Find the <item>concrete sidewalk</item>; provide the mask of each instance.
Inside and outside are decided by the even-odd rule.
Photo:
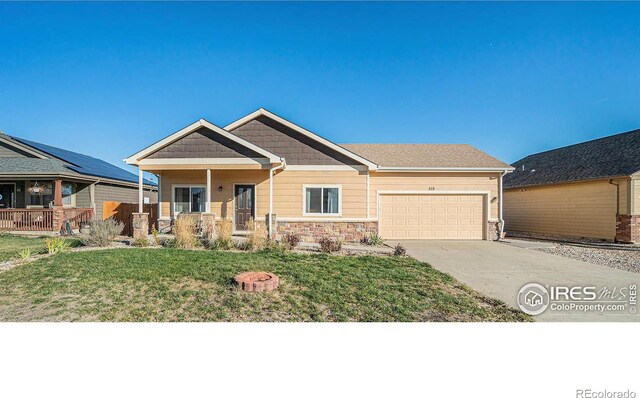
[[[497,298],[518,309],[517,294],[526,283],[536,282],[544,286],[591,286],[613,288],[627,287],[631,284],[640,284],[640,274],[615,269],[527,249],[528,243],[520,244],[483,241],[404,241],[387,243],[391,244],[400,243],[407,248],[407,253],[418,260],[429,263],[435,268],[451,275],[464,284],[490,297]],[[632,314],[628,311],[599,313],[560,312],[548,310],[534,318],[540,321],[640,321],[640,314]]]

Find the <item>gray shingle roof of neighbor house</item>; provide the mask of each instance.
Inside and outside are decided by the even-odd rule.
[[[78,153],[36,142],[0,133],[4,137],[27,146],[34,149],[38,152],[53,157],[53,159],[38,159],[26,158],[22,159],[12,158],[2,158],[2,165],[3,172],[10,169],[15,170],[16,173],[26,173],[30,172],[35,173],[54,174],[81,175],[104,178],[131,183],[138,183],[138,177],[134,174],[102,160]],[[144,184],[150,186],[157,186],[155,182],[145,179]],[[32,166],[31,170],[27,169]]]
[[[512,188],[540,185],[624,176],[629,176],[640,171],[640,129],[598,139],[530,155],[512,164],[515,168],[514,172],[504,177],[504,188]]]
[[[50,174],[54,175],[59,174],[69,174],[70,170],[65,165],[62,161],[55,159],[22,158],[2,158],[0,161],[1,166],[0,170],[0,174]]]
[[[509,165],[467,144],[341,144],[342,147],[377,164],[382,167],[399,168],[411,167],[424,168],[487,168],[512,169]]]

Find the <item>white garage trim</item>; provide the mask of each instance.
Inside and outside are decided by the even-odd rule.
[[[484,226],[483,231],[484,236],[483,240],[489,240],[489,231],[490,209],[491,204],[490,200],[491,196],[491,191],[480,191],[458,190],[380,190],[376,192],[376,203],[378,227],[378,233],[380,233],[381,214],[380,201],[380,195],[429,195],[433,196],[444,195],[483,195],[485,204],[484,208],[483,221]]]

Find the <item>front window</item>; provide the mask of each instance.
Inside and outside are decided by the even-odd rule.
[[[30,183],[27,190],[29,195],[29,206],[41,206],[45,207],[50,205],[48,204],[53,201],[53,189],[51,183],[47,183],[35,181]]]
[[[305,187],[305,214],[310,215],[338,215],[340,212],[340,187]]]
[[[67,183],[63,183],[65,184],[62,184],[62,204],[65,205],[72,205],[72,196],[73,188],[72,184]]]
[[[174,213],[177,214],[184,212],[205,212],[206,193],[206,189],[203,187],[194,186],[196,187],[174,187]]]

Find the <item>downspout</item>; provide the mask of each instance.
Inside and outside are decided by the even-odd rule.
[[[498,237],[498,241],[502,239],[504,235],[505,226],[505,222],[503,218],[503,177],[507,172],[508,171],[504,171],[500,174],[499,181],[499,188],[498,192],[499,200],[499,212],[498,216],[500,224],[500,236]]]
[[[616,183],[613,182],[613,179],[609,179],[609,184],[617,186],[616,187],[616,215],[617,217],[620,213],[619,205],[620,185]]]
[[[95,197],[95,188],[100,182],[100,180],[97,180],[89,185],[90,204],[93,210],[93,215],[94,219],[97,219],[97,207]]]
[[[159,174],[152,174],[156,176],[157,180],[157,218],[160,219],[162,215],[161,214],[161,178]]]
[[[615,242],[618,242],[618,238],[617,227],[618,217],[620,214],[619,201],[620,189],[620,185],[619,183],[615,183],[614,184],[613,179],[609,179],[609,184],[616,186],[616,235],[614,239]]]
[[[273,236],[272,233],[272,224],[273,202],[273,174],[276,170],[280,169],[284,169],[286,166],[286,161],[282,158],[282,163],[278,166],[269,169],[269,202],[268,225],[268,234],[270,240]]]

